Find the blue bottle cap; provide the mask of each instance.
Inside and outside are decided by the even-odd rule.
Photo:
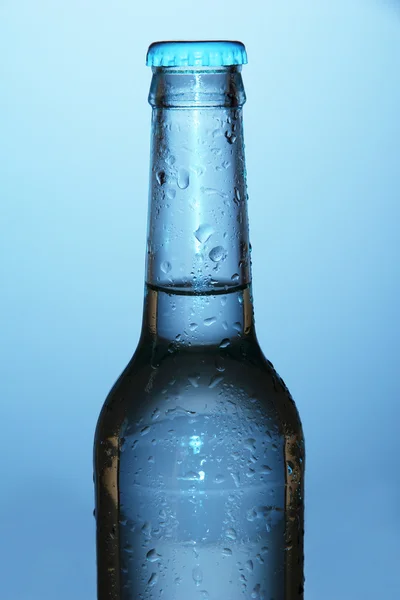
[[[151,44],[148,50],[146,62],[147,66],[158,67],[188,67],[207,66],[216,67],[247,64],[247,56],[245,47],[241,42],[235,41],[163,41]]]

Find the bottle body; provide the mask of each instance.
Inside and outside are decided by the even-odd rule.
[[[156,353],[152,352],[151,340],[144,341],[107,400],[99,420],[96,438],[95,471],[98,475],[96,507],[97,518],[101,517],[98,540],[99,600],[114,599],[158,598],[162,592],[165,599],[184,600],[199,592],[199,597],[234,600],[245,597],[290,600],[303,598],[303,485],[304,455],[301,425],[291,396],[271,365],[262,355],[254,338],[243,340],[239,335],[217,345],[189,348],[167,342],[158,344]],[[210,304],[236,302],[245,306],[247,289],[239,292],[212,297]],[[165,293],[148,290],[153,297]],[[170,305],[177,299],[170,294]],[[199,297],[199,303],[211,298]]]
[[[98,600],[131,600],[157,598],[185,600],[191,597],[213,600],[294,600],[303,598],[303,509],[304,441],[298,412],[287,388],[261,352],[254,332],[241,106],[244,100],[239,69],[187,73],[183,75],[166,70],[154,74],[150,98],[153,105],[153,131],[147,271],[142,335],[135,354],[110,393],[102,409],[95,434],[94,465],[96,500],[98,583]]]

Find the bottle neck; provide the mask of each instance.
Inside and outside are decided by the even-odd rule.
[[[239,66],[220,69],[154,69],[149,98],[152,108],[152,128],[148,234],[146,270],[147,295],[145,311],[145,321],[150,331],[163,338],[173,340],[186,332],[193,343],[215,343],[229,337],[229,332],[240,337],[251,330],[252,305],[249,290],[251,274],[242,111],[245,96]],[[223,317],[224,313],[231,315],[231,325]]]
[[[174,293],[146,285],[145,306],[143,324],[143,334],[148,338],[156,338],[165,342],[173,348],[184,346],[194,348],[198,346],[217,346],[224,349],[254,335],[253,310],[251,291],[251,286],[239,287],[231,289],[226,293],[217,293],[206,295],[194,295],[187,293]]]

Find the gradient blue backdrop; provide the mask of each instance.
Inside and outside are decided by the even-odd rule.
[[[300,409],[307,441],[306,520],[306,600],[395,600],[400,597],[399,540],[399,343],[400,37],[400,3],[375,0],[232,1],[224,3],[153,0],[141,13],[133,1],[71,0],[67,2],[0,0],[0,401],[1,405],[0,600],[95,600],[95,565],[92,472],[92,439],[97,416],[107,392],[134,351],[141,323],[147,205],[150,114],[147,98],[151,72],[143,65],[148,44],[157,39],[229,38],[242,40],[248,48],[249,64],[243,71],[248,98],[245,117],[256,321],[262,347],[286,381]]]

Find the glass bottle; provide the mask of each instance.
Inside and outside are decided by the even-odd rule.
[[[254,328],[242,111],[245,98],[240,66],[247,62],[244,46],[238,42],[160,42],[150,46],[147,61],[153,72],[149,101],[152,107],[152,130],[146,283],[142,332],[137,350],[105,400],[97,425],[94,451],[95,509],[97,529],[98,600],[187,600],[194,597],[203,600],[291,600],[303,598],[303,503],[304,441],[298,413],[289,391],[259,347]]]

